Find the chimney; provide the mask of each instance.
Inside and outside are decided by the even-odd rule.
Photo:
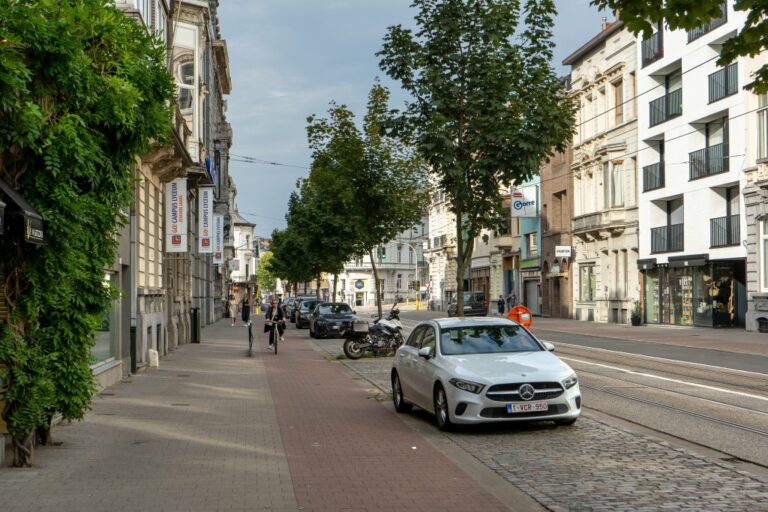
[[[602,16],[601,29],[601,30],[605,30],[607,28],[608,24],[608,18],[604,16],[603,18]]]

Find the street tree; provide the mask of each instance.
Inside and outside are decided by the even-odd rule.
[[[537,173],[540,163],[547,160],[553,149],[562,150],[572,134],[574,126],[574,105],[551,66],[553,17],[556,13],[553,0],[414,0],[412,5],[417,9],[415,31],[398,25],[389,28],[382,48],[378,53],[381,68],[411,95],[411,101],[393,128],[394,132],[413,141],[430,168],[432,179],[445,193],[456,219],[458,314],[462,316],[464,279],[470,263],[475,238],[483,228],[493,229],[498,223],[502,189],[516,183],[523,183]]]
[[[273,273],[271,264],[273,257],[273,252],[267,251],[262,254],[259,260],[256,273],[257,277],[257,283],[259,290],[266,291],[272,291],[276,289],[277,276]]]
[[[643,34],[646,38],[652,35],[655,26],[663,21],[671,30],[680,29],[691,30],[722,16],[722,8],[726,0],[591,0],[592,4],[604,9],[612,9],[634,34]],[[724,67],[733,62],[739,57],[753,57],[768,49],[768,2],[764,0],[736,0],[733,5],[735,10],[747,12],[746,22],[740,31],[724,42],[717,64]],[[756,72],[747,88],[758,94],[768,93],[768,65],[764,65]]]
[[[333,180],[335,193],[328,192],[322,196],[330,201],[339,218],[345,220],[343,234],[344,261],[366,254],[370,257],[374,274],[378,313],[382,315],[382,290],[374,250],[418,222],[426,205],[425,182],[425,168],[423,162],[406,143],[387,135],[386,127],[394,122],[388,105],[389,91],[377,81],[369,92],[366,114],[360,129],[355,122],[355,116],[346,106],[331,103],[327,118],[309,117],[307,131],[310,145],[318,173],[309,177],[312,184],[325,180]],[[324,184],[327,189],[329,181]]]
[[[285,230],[273,230],[271,247],[272,257],[269,263],[269,269],[275,276],[293,283],[295,293],[299,283],[306,282],[313,278],[311,272],[304,262],[306,261],[306,247],[303,240],[299,237],[294,227],[289,225]]]
[[[106,0],[14,0],[0,3],[0,177],[23,195],[45,220],[46,245],[33,249],[17,236],[0,236],[0,274],[5,276],[0,288],[11,314],[0,330],[0,393],[4,392],[5,407],[2,413],[13,439],[13,466],[29,466],[32,462],[35,430],[48,428],[56,411],[68,420],[82,419],[95,392],[90,353],[96,331],[118,292],[104,283],[104,269],[113,262],[117,247],[117,233],[126,221],[124,212],[130,204],[134,180],[132,169],[136,156],[150,149],[150,140],[160,143],[169,141],[174,90],[163,45]]]

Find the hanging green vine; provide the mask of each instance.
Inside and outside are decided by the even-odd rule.
[[[121,212],[130,204],[133,181],[131,167],[137,155],[147,150],[151,140],[162,142],[170,133],[174,84],[166,68],[165,49],[146,29],[117,10],[111,0],[7,0],[0,5],[0,176],[30,202],[44,218],[46,245],[39,249],[11,236],[0,237],[0,269],[6,278],[0,286],[10,310],[10,318],[0,332],[0,387],[6,387],[4,416],[14,441],[14,466],[31,465],[34,429],[48,426],[53,413],[58,411],[67,419],[81,419],[89,406],[94,390],[90,351],[103,311],[109,307],[117,292],[104,286],[104,269],[114,261],[117,244],[115,235],[126,219]]]

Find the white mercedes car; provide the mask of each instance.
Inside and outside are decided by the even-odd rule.
[[[405,344],[395,354],[391,376],[394,405],[398,412],[407,412],[415,405],[435,414],[437,426],[442,430],[449,429],[452,424],[508,421],[529,421],[552,420],[560,425],[572,425],[581,413],[581,397],[577,376],[571,368],[552,353],[554,347],[551,343],[538,341],[527,329],[512,321],[503,319],[475,319],[445,318],[422,322],[415,327]]]

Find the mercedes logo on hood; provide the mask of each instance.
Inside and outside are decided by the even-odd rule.
[[[535,388],[530,384],[526,383],[521,385],[519,389],[519,395],[523,400],[528,401],[532,399],[535,395]]]

